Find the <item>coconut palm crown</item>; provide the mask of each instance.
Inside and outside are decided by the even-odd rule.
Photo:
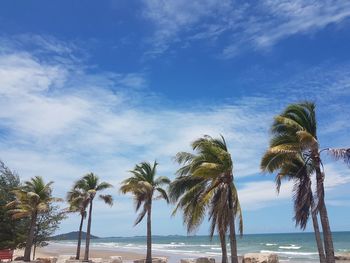
[[[237,254],[234,219],[239,218],[239,231],[242,235],[243,229],[243,225],[242,214],[238,197],[237,191],[233,182],[233,165],[230,153],[228,151],[225,139],[223,137],[216,139],[209,136],[205,136],[195,140],[192,144],[192,148],[195,153],[179,152],[174,159],[183,166],[177,171],[177,177],[170,186],[170,192],[171,200],[177,204],[174,213],[180,208],[183,212],[184,223],[187,225],[188,232],[195,231],[205,217],[206,210],[209,209],[209,215],[211,222],[211,226],[210,235],[212,236],[217,226],[221,242],[225,241],[224,235],[229,227],[230,231],[231,262],[238,262]],[[222,243],[223,255],[222,261],[226,261],[225,251],[226,246]]]
[[[88,221],[85,248],[84,261],[89,261],[89,250],[91,230],[92,212],[93,202],[98,192],[100,192],[107,189],[112,188],[112,185],[106,182],[101,182],[98,176],[93,173],[88,173],[75,183],[73,187],[74,190],[78,190],[83,193],[83,197],[86,195],[89,205]],[[113,205],[113,199],[111,195],[105,195],[101,194],[97,196],[107,204],[111,206]]]
[[[301,154],[305,161],[305,165],[310,165],[315,172],[317,181],[316,190],[317,197],[316,204],[316,209],[319,211],[323,232],[325,248],[327,262],[331,263],[335,263],[332,235],[330,228],[327,210],[324,198],[324,174],[322,162],[320,156],[320,149],[317,134],[317,125],[315,109],[315,104],[311,102],[301,102],[303,103],[292,104],[288,105],[284,111],[275,117],[271,129],[272,136],[269,147],[262,158],[261,163],[262,170],[271,173],[281,168],[287,163],[296,158],[296,156]]]
[[[130,193],[133,195],[135,202],[135,206],[137,212],[141,209],[134,224],[135,225],[139,224],[147,213],[147,249],[146,262],[152,262],[152,253],[151,220],[152,203],[153,199],[164,199],[168,204],[169,200],[166,190],[162,188],[163,185],[167,185],[171,182],[166,176],[160,176],[156,177],[157,167],[158,163],[155,161],[152,166],[149,162],[143,162],[135,166],[130,172],[132,176],[124,180],[121,185],[120,190],[123,194]],[[154,197],[155,193],[159,194]]]

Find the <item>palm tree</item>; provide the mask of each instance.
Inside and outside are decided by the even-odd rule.
[[[301,152],[305,159],[306,164],[310,164],[316,175],[317,203],[316,208],[319,212],[323,231],[326,259],[328,263],[335,263],[332,235],[330,228],[327,210],[325,203],[324,190],[324,173],[321,168],[322,162],[320,156],[320,151],[317,133],[317,128],[315,108],[315,104],[310,102],[302,102],[304,103],[291,104],[279,115],[275,117],[274,122],[271,129],[272,135],[269,148],[262,160],[262,164],[267,162],[268,166],[273,170],[278,169],[280,165],[292,159]]]
[[[195,231],[204,219],[206,209],[209,209],[209,220],[211,221],[210,230],[210,238],[212,239],[216,228],[217,229],[221,246],[222,254],[222,263],[227,263],[226,235],[230,218],[226,192],[227,188],[225,185],[221,185],[211,192],[212,194],[207,193],[208,191],[208,186],[210,179],[201,178],[190,175],[180,175],[170,184],[169,191],[170,198],[172,202],[177,204],[173,212],[173,216],[180,208],[183,212],[183,217],[184,223],[187,227],[187,232],[190,233]],[[202,198],[205,196],[206,194],[206,198]]]
[[[80,256],[81,247],[82,231],[84,219],[85,219],[87,214],[86,210],[89,204],[89,196],[87,192],[84,192],[73,187],[73,189],[67,193],[67,201],[69,204],[69,209],[68,207],[69,212],[76,212],[80,214],[80,223],[79,227],[78,238],[76,256],[76,260],[79,260]]]
[[[268,159],[264,157],[261,167],[264,172],[272,173],[277,171],[276,180],[275,178],[277,192],[279,193],[282,180],[286,179],[294,181],[293,195],[294,199],[294,208],[295,214],[294,219],[296,222],[296,226],[300,226],[303,231],[306,227],[310,214],[312,219],[314,229],[315,237],[321,263],[325,263],[326,261],[324,250],[318,224],[317,211],[314,206],[314,201],[311,183],[311,176],[314,171],[312,165],[306,163],[304,157],[300,154],[295,156],[295,158],[288,161],[285,161],[278,166],[279,168],[275,166],[270,167],[269,165],[276,156],[268,155]]]
[[[106,182],[99,182],[100,180],[98,176],[93,173],[89,173],[76,182],[73,188],[80,191],[88,196],[89,209],[88,220],[86,239],[86,244],[84,257],[84,261],[88,261],[89,258],[90,235],[91,231],[92,211],[94,198],[96,197],[97,192],[99,192],[112,187],[112,185]],[[111,206],[113,205],[113,199],[111,195],[104,195],[100,194],[99,197],[102,200],[107,204]]]
[[[170,187],[170,193],[172,200],[177,203],[174,213],[180,208],[183,210],[184,222],[187,226],[189,232],[193,231],[199,226],[203,219],[205,214],[205,210],[209,209],[209,214],[211,222],[211,237],[216,227],[218,228],[219,235],[222,247],[223,257],[222,259],[225,263],[226,253],[226,247],[223,243],[225,240],[225,234],[228,227],[230,232],[231,262],[238,263],[235,227],[235,219],[239,218],[239,231],[242,235],[243,229],[243,223],[241,210],[236,189],[233,180],[233,168],[231,156],[228,151],[226,143],[224,138],[214,139],[209,136],[205,136],[193,142],[192,147],[196,154],[181,152],[176,155],[175,160],[183,166],[177,172],[177,177]],[[223,209],[216,209],[221,207]]]
[[[168,204],[169,199],[166,191],[161,187],[170,183],[170,180],[166,177],[162,176],[156,177],[156,168],[158,164],[155,160],[153,165],[147,162],[143,162],[136,165],[134,169],[130,171],[133,175],[122,182],[120,190],[123,194],[130,193],[134,196],[137,212],[142,205],[143,207],[142,211],[139,214],[135,222],[135,225],[139,224],[147,213],[147,248],[146,263],[152,263],[152,247],[151,222],[152,202],[154,198],[154,193],[157,192],[160,194],[154,199],[165,199]]]
[[[10,210],[9,211],[14,219],[26,218],[30,218],[30,223],[29,230],[26,242],[24,254],[24,261],[30,261],[31,250],[32,248],[36,223],[38,215],[48,210],[50,202],[60,201],[60,199],[52,197],[52,190],[51,185],[54,183],[52,182],[45,184],[42,177],[37,176],[28,181],[25,182],[23,187],[13,191],[15,195],[15,200],[7,204],[7,206]]]

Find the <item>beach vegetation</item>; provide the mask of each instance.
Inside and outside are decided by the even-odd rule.
[[[29,229],[26,240],[25,244],[24,257],[24,261],[30,261],[31,252],[34,240],[35,234],[35,229],[37,225],[37,220],[40,215],[48,211],[49,205],[53,202],[60,201],[60,199],[52,197],[52,186],[53,182],[45,183],[42,177],[38,176],[32,178],[28,181],[24,182],[24,185],[12,191],[15,197],[13,201],[9,202],[6,206],[13,219],[17,219],[28,218],[30,219]]]
[[[194,141],[191,145],[194,153],[184,152],[177,153],[175,160],[182,166],[176,171],[177,176],[171,184],[169,189],[171,200],[176,203],[174,214],[180,209],[183,213],[183,219],[189,233],[195,231],[202,222],[205,217],[207,211],[211,221],[210,236],[212,237],[216,228],[218,232],[222,249],[222,261],[227,262],[226,239],[226,233],[229,232],[229,236],[231,252],[231,263],[238,263],[235,219],[238,220],[238,225],[239,233],[243,235],[243,218],[237,191],[234,183],[233,170],[233,163],[225,140],[223,136],[217,139],[209,136],[204,136]]]
[[[36,255],[36,251],[37,247],[43,247],[49,245],[48,241],[51,240],[51,237],[59,227],[61,221],[65,219],[67,215],[66,211],[62,210],[59,206],[52,203],[48,203],[48,209],[42,213],[39,214],[37,219],[36,224],[33,241],[33,248],[32,259],[34,260]]]
[[[162,186],[168,185],[170,181],[167,177],[163,176],[156,176],[158,163],[156,161],[152,164],[148,162],[143,162],[135,166],[130,172],[132,176],[124,180],[120,188],[121,193],[125,194],[130,192],[133,196],[135,201],[135,205],[136,211],[140,211],[134,224],[135,225],[139,224],[147,214],[147,246],[146,263],[152,263],[152,224],[151,220],[152,208],[152,203],[154,199],[163,199],[169,204],[169,200],[167,192]]]
[[[77,244],[76,255],[75,259],[78,260],[80,259],[81,244],[82,238],[82,232],[84,220],[86,219],[87,213],[86,211],[89,204],[89,199],[90,195],[85,191],[83,191],[79,189],[75,189],[75,185],[67,194],[67,198],[66,199],[69,205],[68,212],[75,213],[79,213],[80,217],[80,221],[77,240]]]
[[[93,173],[88,173],[76,182],[73,188],[77,190],[82,192],[88,196],[88,202],[89,206],[88,219],[86,239],[85,246],[84,261],[88,261],[89,259],[90,238],[91,232],[92,213],[93,207],[93,202],[98,193],[107,189],[112,188],[112,185],[106,182],[101,182],[98,176]],[[111,195],[107,194],[108,195],[100,194],[98,196],[102,201],[108,205],[113,206],[113,199]]]
[[[268,166],[264,166],[265,162],[262,167],[262,171],[277,172],[275,179],[277,192],[280,192],[282,181],[287,180],[292,180],[294,184],[293,188],[294,210],[294,218],[296,225],[300,227],[304,231],[311,215],[319,257],[320,263],[325,263],[326,259],[318,222],[318,212],[315,205],[314,194],[313,194],[311,177],[314,172],[313,166],[309,163],[305,163],[305,158],[301,153],[294,156],[295,157],[287,162],[283,161],[280,165],[276,166],[280,168],[272,167],[270,171]],[[275,158],[271,154],[269,158]]]
[[[287,166],[286,165],[297,159],[301,154],[304,159],[304,167],[308,166],[308,169],[316,175],[316,199],[315,209],[319,214],[323,232],[324,247],[326,256],[326,263],[335,263],[333,242],[327,209],[325,202],[324,183],[325,174],[321,158],[321,154],[320,143],[317,136],[316,104],[309,102],[303,102],[301,103],[291,104],[286,107],[283,112],[275,117],[271,129],[272,136],[269,147],[262,158],[261,163],[261,167],[264,171],[273,172]],[[339,154],[339,158],[346,159],[344,155]],[[308,201],[303,200],[303,205]],[[303,221],[300,222],[303,227]],[[309,210],[306,211],[306,215],[309,211]]]
[[[22,218],[17,220],[13,220],[10,213],[7,211],[9,210],[5,205],[15,200],[15,195],[12,191],[20,187],[20,179],[17,173],[8,168],[1,160],[0,163],[0,219],[0,231],[1,235],[0,242],[0,249],[14,249],[22,246],[25,244],[28,226],[28,218]]]

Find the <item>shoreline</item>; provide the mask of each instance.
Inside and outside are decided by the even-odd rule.
[[[135,260],[144,259],[146,255],[146,250],[134,247],[127,248],[109,247],[102,247],[97,245],[91,244],[90,249],[90,258],[98,258],[107,259],[113,256],[121,256],[124,262],[131,263]],[[71,256],[75,256],[76,250],[76,245],[71,243],[57,242],[49,242],[49,246],[41,247],[37,248],[35,258],[56,257],[65,255]],[[203,253],[184,253],[184,251],[174,252],[161,251],[157,251],[157,249],[154,249],[152,255],[154,257],[163,257],[167,258],[169,263],[179,263],[181,259],[191,258],[206,257],[210,257],[214,258],[216,262],[221,263],[221,255],[211,255]],[[22,249],[20,250],[15,250],[14,254],[14,258],[19,256],[23,256],[24,250]],[[317,262],[312,260],[290,260],[294,263]],[[82,245],[81,254],[81,259],[84,255],[84,245]],[[350,263],[350,260],[344,260],[338,261],[336,262],[346,263]],[[239,262],[242,262],[242,256],[239,256]],[[280,262],[285,261],[280,259]]]
[[[104,247],[103,248],[92,244],[90,246],[90,258],[99,258],[106,259],[112,256],[121,256],[124,261],[128,262],[132,262],[139,259],[145,258],[146,254],[146,251],[142,249],[132,248],[129,249],[112,247],[108,248]],[[75,256],[76,250],[76,246],[70,243],[56,242],[49,242],[49,245],[44,247],[38,247],[36,250],[36,254],[35,258],[43,257],[57,257],[61,255],[68,255]],[[214,257],[216,262],[221,262],[221,257],[209,255],[188,254],[180,252],[176,253],[153,250],[152,257],[166,257],[169,263],[178,263],[182,259],[186,258],[207,257]],[[14,254],[14,258],[19,256],[23,256],[23,249],[19,250],[15,250]],[[84,245],[82,245],[81,254],[81,259],[84,255]]]

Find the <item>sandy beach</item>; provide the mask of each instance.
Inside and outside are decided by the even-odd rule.
[[[139,253],[131,251],[123,251],[116,249],[111,249],[97,248],[92,246],[90,249],[90,258],[108,258],[111,256],[121,256],[125,260],[131,261],[142,258],[145,256],[142,252]],[[37,248],[36,254],[36,258],[43,257],[57,257],[60,255],[70,255],[74,256],[76,251],[76,247],[74,246],[54,243],[50,243],[48,246]],[[15,257],[19,256],[23,256],[23,250],[15,250]],[[83,257],[84,249],[82,249],[81,257]],[[161,256],[156,254],[153,256]]]
[[[90,246],[90,258],[98,258],[107,259],[111,256],[121,256],[124,262],[130,263],[137,259],[145,258],[145,251],[142,250],[138,251],[131,251],[121,248],[103,248],[94,246]],[[36,254],[36,258],[53,257],[57,257],[61,255],[68,255],[75,256],[76,247],[71,244],[58,243],[52,242],[47,247],[37,248]],[[154,252],[152,257],[164,257],[168,258],[169,263],[179,263],[181,258],[192,258],[188,255],[183,255],[175,253],[168,253],[164,252],[160,253]],[[23,250],[16,250],[14,254],[14,258],[16,257],[23,256]],[[214,255],[216,262],[220,262],[221,258]],[[350,261],[346,260],[337,261],[337,262],[346,263],[350,263]],[[299,260],[301,261],[292,261],[297,262],[304,263],[309,261]],[[84,250],[82,248],[81,257],[83,257]],[[239,262],[242,262],[242,257],[239,257]],[[207,254],[202,256],[208,256]]]
[[[145,251],[129,251],[124,249],[112,248],[102,248],[94,246],[90,246],[90,258],[102,258],[106,259],[112,256],[121,256],[123,259],[123,261],[130,262],[137,259],[145,258]],[[52,242],[48,246],[37,248],[36,254],[35,258],[46,257],[57,257],[61,255],[71,255],[75,257],[76,247],[69,244],[64,244],[60,243],[60,244]],[[177,254],[169,253],[168,254],[164,253],[160,254],[156,253],[153,253],[153,257],[164,257],[168,258],[168,262],[179,262],[181,258],[186,258],[186,256],[182,256]],[[14,253],[14,258],[16,257],[23,256],[23,250],[16,250]],[[84,250],[82,247],[81,257],[83,257]]]

